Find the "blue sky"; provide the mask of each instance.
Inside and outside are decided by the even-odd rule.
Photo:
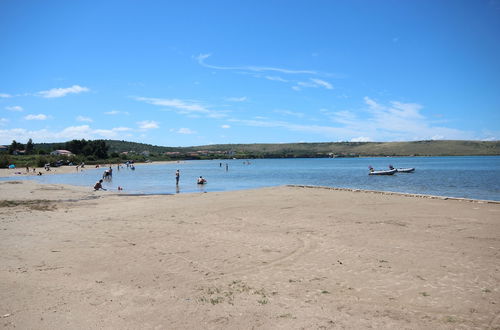
[[[167,146],[188,146],[221,143],[260,143],[370,141],[405,141],[431,139],[500,140],[500,0],[380,0],[280,1],[276,0],[228,1],[92,1],[32,1],[0,0],[0,144],[8,144],[12,141],[61,142],[73,139],[118,139]]]

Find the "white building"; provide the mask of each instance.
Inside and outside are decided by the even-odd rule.
[[[66,150],[55,150],[50,153],[52,155],[56,155],[69,156],[73,155],[70,151]]]

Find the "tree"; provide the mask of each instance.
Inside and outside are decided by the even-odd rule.
[[[22,143],[18,143],[14,139],[9,147],[9,154],[13,154],[14,152],[18,150],[22,150],[24,149],[24,145]]]
[[[80,140],[72,140],[68,142],[67,141],[64,148],[70,151],[74,154],[81,154],[85,153],[83,151],[86,146],[87,146],[88,142],[84,139]]]
[[[28,154],[32,154],[34,149],[34,145],[32,139],[30,138],[27,143],[26,146],[25,153]]]
[[[65,148],[70,151],[74,154],[79,155],[84,155],[87,157],[93,156],[97,159],[104,159],[108,158],[108,152],[109,146],[107,146],[105,141],[103,140],[86,141],[85,138],[81,140],[74,140],[70,141],[65,144]]]

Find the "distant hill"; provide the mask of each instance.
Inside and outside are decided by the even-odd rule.
[[[192,151],[196,150],[219,151],[233,152],[236,155],[241,153],[264,157],[282,156],[291,157],[317,157],[334,156],[338,157],[361,156],[443,156],[476,155],[500,155],[500,141],[474,141],[444,140],[440,141],[430,140],[428,141],[396,142],[343,142],[321,143],[297,143],[275,144],[227,144],[200,146],[188,148]]]
[[[119,153],[126,152],[141,153],[145,151],[154,154],[177,153],[181,156],[189,154],[205,157],[252,157],[261,158],[284,157],[346,157],[369,156],[454,156],[477,155],[500,155],[500,141],[439,140],[434,140],[403,142],[341,142],[307,143],[261,144],[224,144],[184,147],[173,147],[161,146],[132,142],[113,140],[105,140],[110,153]],[[63,147],[65,143],[44,143],[35,145],[35,149],[52,150]]]

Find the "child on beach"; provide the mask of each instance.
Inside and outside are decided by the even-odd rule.
[[[96,191],[100,189],[105,190],[107,190],[103,188],[102,185],[103,180],[101,178],[94,186],[94,190]]]

